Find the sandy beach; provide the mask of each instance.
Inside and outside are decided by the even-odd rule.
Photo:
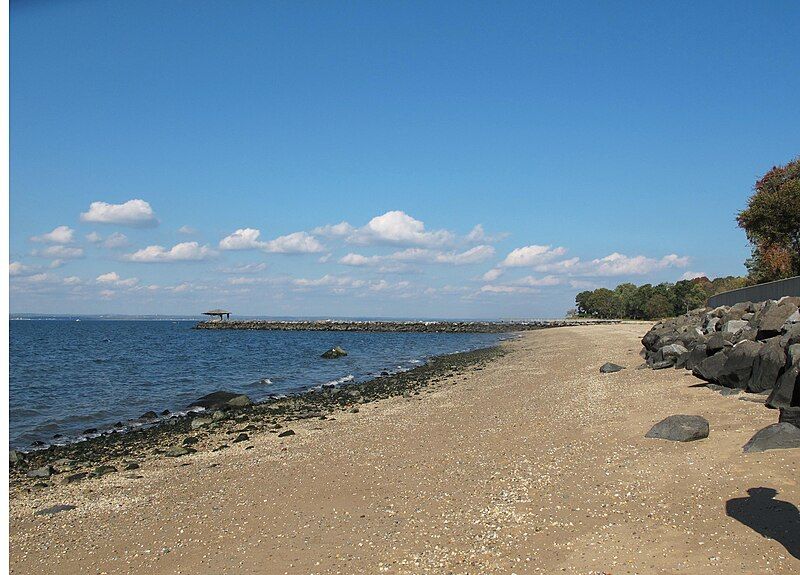
[[[635,574],[660,573],[716,574],[800,573],[800,520],[795,509],[761,495],[748,497],[747,489],[772,488],[777,500],[800,507],[800,450],[743,454],[741,447],[757,430],[776,421],[778,415],[761,404],[715,394],[684,370],[638,370],[640,340],[651,324],[630,323],[559,328],[530,332],[503,344],[507,353],[485,365],[449,374],[420,395],[387,399],[335,414],[335,419],[292,422],[293,437],[261,432],[218,453],[204,450],[178,459],[151,457],[139,469],[30,492],[11,490],[11,573],[174,573],[347,574],[363,573],[522,574],[528,573]],[[708,439],[681,444],[643,437],[650,427],[664,417],[679,413],[703,415],[711,424]],[[601,375],[597,369],[608,360],[628,367],[623,372]],[[33,512],[59,503],[76,507],[47,517]],[[759,524],[781,542],[765,537],[746,523]],[[726,505],[739,511],[739,519],[726,515]]]

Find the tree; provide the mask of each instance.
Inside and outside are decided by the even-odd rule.
[[[699,283],[687,280],[683,280],[676,283],[673,289],[674,299],[674,314],[681,314],[693,309],[704,306],[708,297],[706,292]]]
[[[655,293],[646,304],[645,309],[646,314],[649,319],[672,317],[674,308],[669,298],[662,293]]]
[[[774,167],[760,180],[754,186],[755,192],[748,201],[748,207],[737,215],[738,225],[744,229],[753,247],[752,256],[746,263],[751,279],[759,283],[789,277],[800,274],[800,157],[784,166]]]

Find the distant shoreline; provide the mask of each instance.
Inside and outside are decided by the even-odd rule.
[[[526,331],[558,327],[620,323],[620,320],[541,320],[519,321],[373,321],[307,320],[276,321],[268,320],[247,320],[201,321],[193,328],[199,330],[255,330],[278,331],[330,331],[375,332],[456,333],[505,333]]]

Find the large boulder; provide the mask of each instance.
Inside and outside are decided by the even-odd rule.
[[[772,449],[800,448],[800,428],[794,426],[788,423],[776,423],[759,430],[743,447],[744,453],[757,452],[761,452]]]
[[[684,367],[689,370],[693,370],[695,366],[699,365],[703,361],[707,358],[707,346],[704,344],[699,344],[694,347],[690,351],[685,363]]]
[[[739,343],[732,348],[727,355],[725,363],[720,374],[718,375],[717,380],[721,385],[728,387],[745,389],[750,381],[754,365],[759,357],[759,352],[763,344],[756,342],[746,340]]]
[[[783,409],[800,410],[800,344],[794,344],[788,347],[788,360],[781,375],[766,402],[767,407],[775,409]]]
[[[781,303],[771,302],[765,307],[758,318],[758,339],[765,339],[779,334],[782,330],[785,324],[798,310],[798,306],[787,299]]]
[[[715,332],[706,340],[707,352],[712,355],[722,350],[726,347],[730,347],[732,344],[726,339],[725,335],[721,332]]]
[[[607,362],[601,366],[599,371],[604,374],[617,372],[625,369],[624,367],[613,363]]]
[[[786,363],[786,355],[779,337],[774,337],[764,341],[762,347],[760,348],[758,358],[754,364],[751,378],[747,385],[747,390],[752,393],[759,393],[774,388],[781,371]]]
[[[329,359],[333,359],[345,356],[347,355],[347,352],[340,347],[339,346],[335,346],[321,355],[322,358]]]
[[[251,403],[249,398],[245,395],[222,390],[210,393],[194,401],[189,407],[202,407],[206,409],[216,409],[246,405]]]
[[[708,437],[709,433],[709,425],[707,420],[701,416],[691,415],[672,415],[654,425],[647,433],[644,437],[684,442],[699,440]]]
[[[709,382],[717,382],[719,377],[723,372],[727,357],[724,351],[719,351],[716,353],[708,357],[693,368],[692,373],[697,377]]]
[[[748,322],[740,319],[731,319],[725,323],[722,329],[722,332],[727,333],[737,333],[749,325]]]

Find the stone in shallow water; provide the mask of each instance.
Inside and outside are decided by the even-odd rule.
[[[336,346],[331,349],[323,353],[320,357],[327,359],[332,359],[342,357],[347,355],[347,352],[340,347]]]
[[[60,512],[65,511],[71,510],[77,507],[73,505],[53,505],[55,506],[48,507],[35,512],[34,515],[39,516],[46,516],[53,515]]]
[[[663,439],[667,440],[685,442],[697,440],[708,437],[709,433],[709,425],[707,420],[701,416],[691,415],[672,415],[659,422],[648,431],[645,437]]]
[[[612,373],[620,371],[626,368],[614,363],[607,362],[600,367],[600,373]]]
[[[756,452],[760,452],[772,449],[800,448],[800,429],[789,423],[783,422],[770,425],[760,430],[744,445],[743,450],[745,453]]]

